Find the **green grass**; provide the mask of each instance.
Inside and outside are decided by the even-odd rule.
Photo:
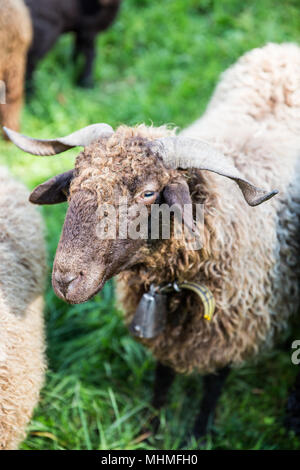
[[[117,21],[107,33],[99,37],[94,90],[81,90],[72,85],[76,72],[71,62],[72,36],[63,37],[39,67],[36,77],[37,95],[25,108],[22,117],[22,131],[32,136],[51,137],[66,134],[93,122],[107,122],[113,126],[123,123],[131,125],[142,122],[156,124],[171,123],[183,128],[203,112],[221,72],[246,51],[269,42],[298,41],[300,28],[299,1],[206,0],[124,0],[124,5]],[[66,208],[62,206],[42,208],[46,223],[49,259],[49,278],[46,296],[47,351],[49,366],[46,383],[22,449],[179,449],[197,411],[201,392],[201,380],[198,376],[178,377],[171,395],[169,405],[161,414],[162,426],[157,436],[144,440],[141,431],[149,415],[154,366],[154,361],[149,352],[131,338],[123,324],[121,313],[115,310],[113,284],[108,284],[102,293],[88,303],[77,306],[66,305],[53,294],[50,283],[51,267]],[[216,435],[209,438],[205,447],[211,449],[300,449],[300,441],[285,432],[282,426],[285,399],[296,374],[296,367],[291,365],[289,351],[277,350],[261,365],[248,366],[232,373],[219,405],[215,425]],[[26,155],[9,144],[0,141],[0,162],[8,165],[14,174],[32,188],[45,179],[72,167],[76,150],[54,158],[41,159]],[[190,448],[197,449],[197,443],[191,441]]]

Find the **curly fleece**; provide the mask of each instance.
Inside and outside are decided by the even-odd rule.
[[[45,369],[43,311],[43,292],[45,272],[45,250],[42,232],[42,224],[41,219],[35,208],[28,203],[28,192],[21,184],[16,182],[10,177],[5,169],[1,167],[0,172],[0,449],[16,449],[21,440],[25,437],[26,427],[38,401],[40,389],[43,383]]]
[[[77,158],[76,175],[71,186],[71,194],[83,188],[98,192],[99,202],[110,201],[117,194],[133,194],[141,182],[153,179],[162,187],[175,177],[184,176],[189,186],[193,202],[204,202],[204,217],[203,250],[189,252],[181,241],[173,239],[161,241],[152,248],[144,247],[143,262],[118,276],[117,292],[125,313],[126,323],[130,322],[141,297],[153,282],[157,285],[176,280],[192,280],[205,285],[213,292],[216,302],[216,312],[211,322],[203,319],[203,308],[195,294],[183,292],[170,296],[167,326],[163,333],[155,339],[143,340],[157,359],[179,372],[189,373],[196,370],[202,373],[212,372],[229,364],[238,366],[273,346],[275,339],[287,328],[289,317],[299,309],[299,278],[300,174],[299,170],[300,136],[300,48],[292,44],[270,44],[260,49],[255,49],[246,54],[224,73],[204,116],[180,134],[201,139],[211,143],[229,157],[244,176],[256,185],[265,189],[278,189],[280,194],[255,209],[247,205],[235,183],[211,172],[195,170],[167,170],[156,157],[147,155],[143,142],[169,134],[168,128],[127,128],[123,126],[110,138],[90,146]]]
[[[96,141],[85,149],[85,151],[78,155],[75,167],[75,177],[71,185],[70,192],[71,197],[77,190],[87,190],[97,194],[98,201],[99,205],[109,201],[111,203],[118,202],[118,198],[123,196],[129,197],[137,191],[139,185],[151,178],[156,180],[160,179],[165,183],[170,178],[168,170],[164,168],[163,163],[154,156],[147,153],[144,143],[164,136],[174,134],[174,130],[169,130],[165,125],[158,128],[149,128],[144,125],[140,125],[135,128],[131,128],[124,126],[120,126],[110,138]]]
[[[0,80],[5,83],[6,91],[6,104],[0,104],[0,124],[15,130],[19,130],[19,117],[23,101],[24,79],[27,52],[32,39],[32,27],[29,13],[23,1],[24,0],[0,0],[0,42],[1,46],[0,63]]]

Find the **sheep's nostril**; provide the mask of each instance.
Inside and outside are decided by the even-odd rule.
[[[56,272],[54,276],[54,278],[57,283],[60,290],[65,297],[65,295],[66,293],[70,284],[76,279],[80,276],[77,274],[70,273],[66,273]]]

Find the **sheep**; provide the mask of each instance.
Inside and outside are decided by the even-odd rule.
[[[32,45],[29,51],[26,78],[28,91],[32,93],[33,87],[33,75],[38,62],[46,55],[56,42],[60,35],[69,32],[75,33],[75,42],[74,59],[77,60],[81,54],[84,58],[84,66],[78,81],[79,86],[88,87],[93,85],[92,74],[93,64],[96,53],[95,50],[95,40],[98,33],[108,28],[114,20],[118,12],[122,0],[70,0],[66,1],[54,0],[25,0],[31,14],[34,32]]]
[[[27,52],[32,39],[32,26],[28,10],[24,4],[23,0],[0,0],[0,42],[1,46],[0,65],[0,86],[1,90],[0,109],[0,122],[3,126],[7,126],[15,130],[19,130],[19,125],[20,113],[23,101],[24,80]]]
[[[40,390],[43,384],[46,364],[44,352],[43,289],[45,274],[45,250],[43,236],[43,224],[40,216],[27,201],[28,192],[23,185],[11,178],[5,168],[0,167],[0,450],[7,450],[16,449],[25,436],[26,428],[38,400]]]
[[[238,367],[249,361],[263,357],[288,328],[289,320],[300,305],[299,278],[300,174],[299,170],[300,126],[300,48],[294,44],[270,44],[247,53],[224,73],[203,116],[179,134],[167,126],[149,127],[142,124],[135,127],[120,126],[115,132],[108,124],[94,124],[63,138],[40,140],[23,136],[7,129],[8,137],[21,149],[35,155],[55,155],[75,146],[85,147],[77,157],[74,169],[55,177],[40,185],[31,193],[30,202],[37,204],[52,204],[68,201],[69,205],[53,265],[52,284],[57,296],[71,304],[85,302],[99,292],[108,279],[117,276],[117,297],[125,313],[125,321],[131,328],[153,288],[162,294],[164,288],[174,289],[166,295],[167,309],[164,327],[155,335],[138,338],[150,350],[158,361],[153,402],[156,408],[163,406],[175,374],[197,372],[204,375],[204,394],[200,411],[195,423],[194,434],[199,437],[206,433],[210,416],[214,410],[231,367]],[[150,225],[153,205],[163,203],[178,207],[184,215],[184,205],[204,203],[204,223],[200,227],[202,242],[200,249],[190,249],[187,240],[174,237],[154,239],[150,236],[138,239],[127,237],[119,229],[114,240],[99,235],[99,229],[104,219],[103,207],[113,207],[119,217],[126,197],[129,224],[135,221],[134,203],[146,212]],[[204,305],[194,293],[177,287],[188,281],[203,286],[212,293],[215,301],[215,312],[210,322],[204,318]]]

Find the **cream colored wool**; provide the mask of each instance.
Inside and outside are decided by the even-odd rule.
[[[194,203],[205,200],[204,257],[202,252],[188,252],[174,240],[165,241],[159,251],[147,260],[142,268],[126,272],[118,276],[117,291],[126,314],[126,322],[130,322],[140,298],[152,282],[156,284],[172,280],[193,280],[209,287],[216,299],[216,311],[211,323],[203,319],[203,308],[193,294],[175,294],[169,310],[169,322],[164,332],[156,339],[142,341],[150,348],[157,359],[180,372],[198,371],[202,373],[212,372],[229,364],[237,366],[255,357],[262,351],[272,347],[277,336],[283,333],[292,314],[299,312],[300,177],[300,48],[293,44],[269,44],[262,48],[253,50],[243,56],[223,74],[203,117],[183,131],[180,135],[205,140],[220,150],[231,159],[242,174],[256,185],[267,190],[278,189],[281,193],[259,207],[248,207],[235,183],[225,178],[207,171],[187,171],[186,175]],[[175,311],[180,302],[180,312]],[[180,321],[170,321],[176,316]]]
[[[43,383],[45,370],[43,312],[43,292],[45,272],[45,250],[42,229],[42,221],[37,211],[28,201],[28,192],[23,185],[13,180],[8,174],[6,169],[0,166],[0,449],[16,449],[21,440],[25,437],[26,427],[38,401],[40,389]]]
[[[1,47],[0,60],[0,80],[5,83],[6,91],[6,104],[0,104],[0,124],[7,127],[15,130],[19,129],[20,112],[22,107],[24,87],[24,78],[27,53],[29,47],[32,39],[32,28],[30,16],[27,8],[22,0],[0,0],[0,43]]]

